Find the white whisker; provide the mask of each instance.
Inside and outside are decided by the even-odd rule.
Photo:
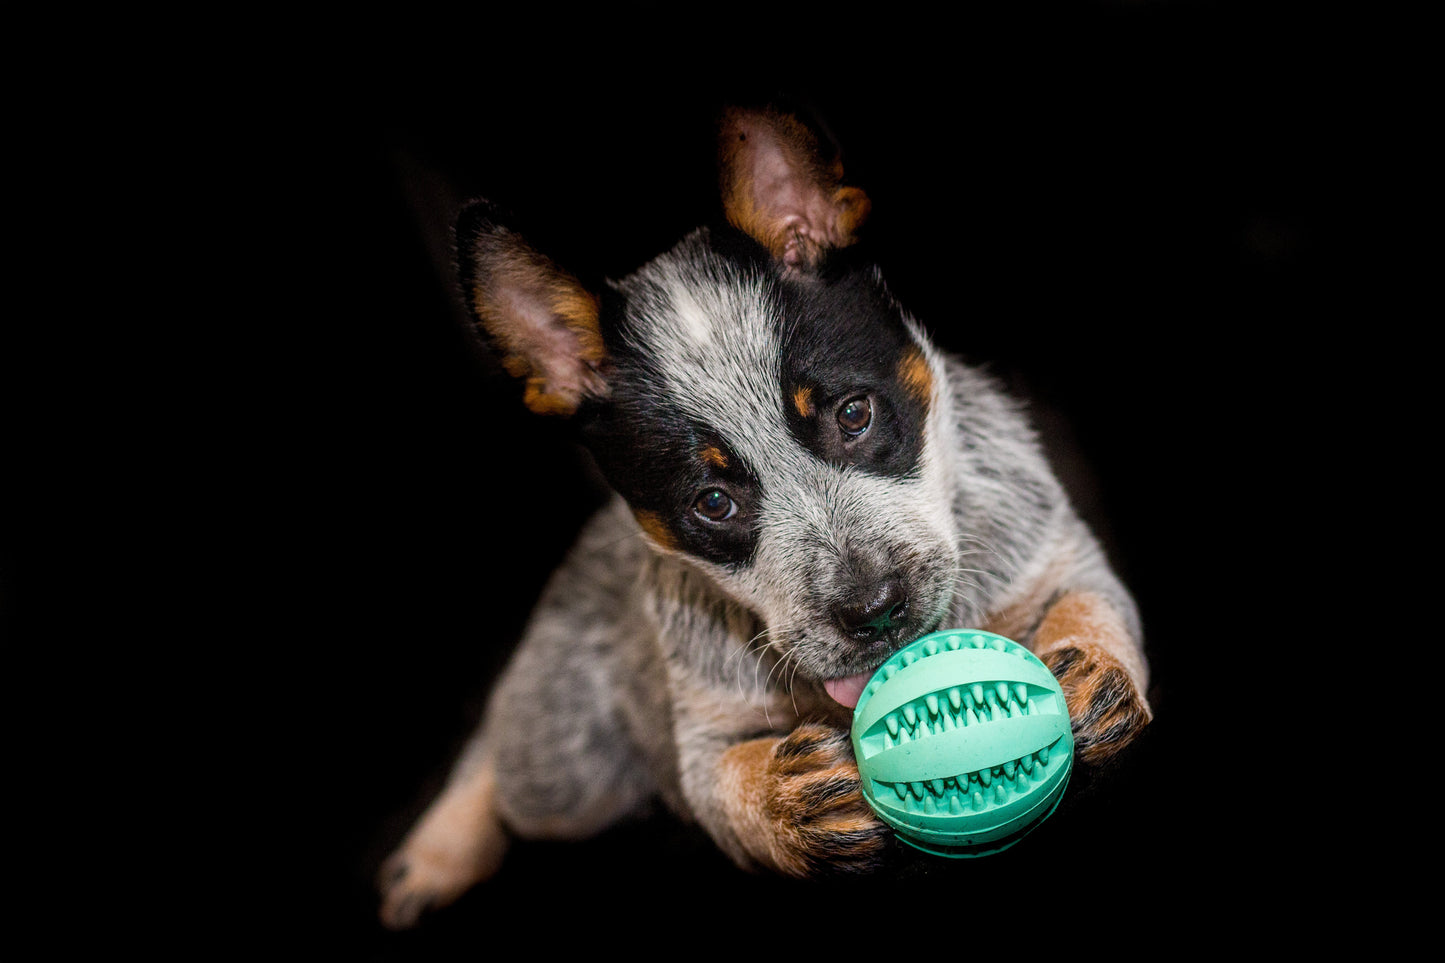
[[[753,652],[760,652],[771,644],[767,637],[769,633],[768,629],[764,628],[752,637],[737,646],[725,662],[724,667],[736,657],[738,663],[736,675],[736,681],[739,694],[745,698],[749,698],[749,694],[743,687],[743,671],[742,659]],[[758,657],[753,664],[753,684],[756,690],[758,684],[757,675],[758,667],[762,660]]]

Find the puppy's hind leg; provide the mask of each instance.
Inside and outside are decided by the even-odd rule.
[[[440,796],[429,807],[399,847],[383,864],[378,882],[382,893],[381,922],[390,929],[411,928],[425,911],[450,904],[473,885],[497,872],[509,840],[497,813],[497,781],[495,765],[479,745],[474,745],[458,766]]]
[[[493,694],[481,725],[464,751],[446,786],[384,866],[380,877],[382,923],[397,930],[413,925],[426,910],[443,907],[498,871],[510,840],[575,840],[593,836],[627,816],[645,809],[658,791],[649,766],[618,718],[636,710],[641,700],[619,697],[616,684],[599,668],[611,638],[596,623],[587,633],[564,629],[562,623],[547,622],[521,646]],[[657,673],[634,667],[637,677],[652,677]]]

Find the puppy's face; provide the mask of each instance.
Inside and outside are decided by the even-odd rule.
[[[761,616],[769,643],[785,654],[799,673],[828,683],[828,691],[847,705],[855,701],[864,676],[899,646],[939,626],[952,600],[957,559],[946,467],[937,443],[946,417],[939,363],[931,348],[869,269],[839,270],[795,278],[712,232],[697,233],[620,284],[602,301],[601,326],[610,361],[606,397],[583,408],[587,439],[604,473],[624,496],[657,549],[690,559],[729,595]]]
[[[851,247],[871,205],[863,191],[843,183],[841,165],[811,128],[792,117],[768,111],[731,111],[718,128],[720,185],[727,226],[695,233],[627,279],[596,296],[514,233],[485,201],[468,205],[457,225],[461,283],[479,327],[525,387],[525,400],[537,413],[575,417],[603,472],[624,497],[657,550],[688,559],[763,620],[766,640],[786,656],[793,671],[824,682],[830,694],[848,706],[855,703],[867,674],[899,646],[938,626],[951,607],[957,561],[948,462],[941,446],[951,415],[940,361],[870,268],[855,262]]]

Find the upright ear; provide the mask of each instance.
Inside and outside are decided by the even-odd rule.
[[[598,322],[599,300],[576,279],[533,248],[499,220],[494,207],[484,200],[467,204],[457,220],[458,275],[470,313],[489,342],[497,349],[506,371],[525,382],[524,401],[529,408],[541,414],[571,415],[586,397],[604,397],[608,389],[602,373],[607,358]]]
[[[736,109],[725,112],[720,127],[719,160],[722,198],[727,220],[762,244],[791,274],[815,272],[830,251],[853,244],[872,204],[862,189],[844,185],[841,160],[823,153],[816,135],[798,118],[772,111]]]

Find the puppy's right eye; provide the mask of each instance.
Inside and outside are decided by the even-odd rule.
[[[714,522],[721,522],[733,516],[736,512],[736,505],[727,494],[717,489],[712,489],[705,492],[699,497],[694,506],[694,510],[706,520]]]
[[[864,434],[868,429],[872,420],[872,408],[870,399],[866,396],[859,396],[849,400],[839,409],[837,420],[840,428],[847,437],[856,438]]]

